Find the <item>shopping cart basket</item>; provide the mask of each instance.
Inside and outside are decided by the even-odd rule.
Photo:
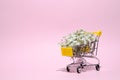
[[[96,35],[96,37],[95,41],[92,42],[84,45],[85,44],[79,45],[77,45],[73,47],[61,47],[61,51],[63,56],[71,57],[73,60],[73,62],[72,63],[67,65],[66,69],[69,73],[70,71],[70,66],[73,65],[78,64],[79,66],[78,65],[76,71],[77,69],[77,73],[80,73],[82,69],[86,66],[95,66],[96,70],[99,71],[100,69],[100,60],[96,57],[97,55],[98,47],[99,39],[102,33],[103,32],[99,31],[97,32],[93,32],[94,35]],[[84,59],[87,58],[92,58],[96,59],[98,63],[92,64],[89,63],[88,65],[87,61]],[[79,62],[74,59],[77,59],[76,58],[81,60]],[[75,50],[77,51],[74,51]]]

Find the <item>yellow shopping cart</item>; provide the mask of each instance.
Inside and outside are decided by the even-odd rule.
[[[77,58],[81,58],[84,60],[80,62],[76,62],[72,61],[74,62],[72,63],[68,65],[67,65],[66,69],[69,73],[70,69],[69,67],[72,65],[76,64],[80,64],[77,68],[77,73],[80,73],[81,72],[81,68],[82,69],[86,66],[95,66],[97,71],[101,70],[100,69],[100,62],[98,58],[96,57],[98,48],[99,37],[101,36],[102,32],[100,31],[96,32],[92,32],[92,34],[96,35],[96,40],[95,41],[90,43],[86,45],[80,45],[74,48],[76,48],[79,52],[79,56],[78,53],[74,53],[74,51],[73,47],[61,47],[61,52],[63,56],[72,57],[73,59],[77,57]],[[94,58],[99,62],[96,64],[87,64],[89,63],[85,62],[84,57],[90,58]]]

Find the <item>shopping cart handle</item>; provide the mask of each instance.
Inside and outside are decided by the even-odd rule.
[[[93,34],[97,35],[99,38],[102,34],[102,31],[96,31],[98,32],[93,32]]]

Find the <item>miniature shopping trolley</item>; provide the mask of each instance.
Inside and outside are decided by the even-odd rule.
[[[61,51],[63,56],[71,57],[73,61],[70,65],[69,63],[66,68],[67,72],[70,72],[70,69],[71,65],[79,64],[78,65],[76,69],[78,74],[79,73],[80,73],[82,69],[86,66],[95,66],[96,70],[99,71],[100,69],[100,60],[96,57],[97,55],[98,47],[99,39],[102,33],[103,32],[99,31],[97,32],[93,32],[92,34],[96,35],[96,37],[95,41],[91,42],[92,43],[85,44],[77,45],[73,47],[61,47]],[[87,62],[85,58],[92,58],[96,59],[98,63],[93,64],[87,63]],[[76,58],[80,60],[81,61],[75,61]],[[77,51],[74,51],[75,50]]]

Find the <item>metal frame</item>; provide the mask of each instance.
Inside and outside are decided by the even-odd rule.
[[[100,60],[96,57],[97,55],[98,50],[99,36],[98,36],[95,41],[90,43],[92,45],[91,50],[89,53],[82,53],[79,55],[75,55],[72,57],[71,57],[73,61],[70,65],[69,63],[66,68],[69,73],[70,69],[69,67],[72,65],[79,64],[79,66],[77,68],[77,73],[80,73],[81,72],[81,68],[82,69],[86,66],[95,66],[97,71],[101,70],[100,69]],[[99,62],[96,64],[88,64],[85,58],[90,58],[95,59]],[[75,59],[77,58],[81,60],[79,61],[78,63]],[[76,46],[76,48],[77,48],[77,47]],[[76,54],[76,53],[75,52],[75,54]]]

